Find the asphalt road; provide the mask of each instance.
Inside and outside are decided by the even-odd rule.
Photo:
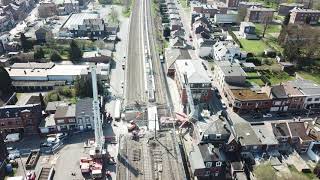
[[[146,100],[144,73],[143,58],[144,54],[143,49],[144,49],[143,40],[143,24],[142,5],[141,1],[135,1],[134,6],[132,9],[131,19],[130,23],[129,34],[128,54],[126,63],[126,67],[127,71],[126,74],[125,97],[125,102],[126,106],[134,105],[136,102],[140,103],[144,103]]]

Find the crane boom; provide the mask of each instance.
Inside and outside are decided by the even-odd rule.
[[[95,139],[95,143],[96,149],[100,151],[101,153],[104,146],[104,140],[103,135],[102,124],[100,116],[100,105],[98,95],[97,79],[96,70],[96,65],[90,65],[92,82],[93,98],[93,108],[94,118],[94,122],[95,128],[94,126]]]

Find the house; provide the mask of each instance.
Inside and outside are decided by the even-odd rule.
[[[311,81],[305,80],[294,80],[296,81],[292,81],[288,82],[291,83],[293,87],[297,89],[305,96],[306,96],[303,106],[303,109],[312,109],[316,110],[320,108],[320,86]]]
[[[170,21],[170,30],[173,31],[181,29],[183,26],[182,22],[179,20],[174,20]]]
[[[105,37],[107,35],[106,28],[105,30],[106,25],[103,19],[99,17],[99,14],[93,13],[81,12],[83,13],[79,13],[71,14],[69,17],[60,29],[59,34],[59,36],[64,37],[87,37],[93,39],[97,39]]]
[[[194,22],[192,26],[193,32],[194,34],[198,34],[203,33],[203,32],[208,34],[210,33],[210,29],[208,28],[207,24],[206,24],[201,21],[197,21],[195,22]]]
[[[257,39],[256,33],[255,30],[255,25],[251,22],[241,22],[240,27],[240,28],[239,32],[242,37],[246,39]]]
[[[241,69],[240,64],[227,61],[222,61],[220,62],[216,62],[216,66],[215,66],[213,74],[213,78],[217,80],[215,81],[219,83],[217,84],[223,89],[226,85],[227,83],[237,85],[241,85],[245,84],[247,74],[246,76],[246,74],[242,68]]]
[[[41,105],[39,104],[29,104],[27,105],[9,105],[1,107],[0,108],[0,124],[1,122],[0,130],[4,133],[2,134],[16,133],[33,134],[37,134],[38,132],[38,126],[42,117]]]
[[[307,129],[304,122],[289,122],[288,125],[290,130],[291,136],[290,142],[293,147],[296,151],[300,153],[304,153],[307,152],[308,149],[311,143],[311,142],[315,141],[307,134]]]
[[[310,159],[316,163],[318,163],[320,160],[320,142],[318,141],[314,141],[313,143],[312,141],[308,149],[307,153]]]
[[[175,73],[175,62],[178,60],[186,60],[191,59],[191,57],[187,49],[174,49],[176,48],[170,49],[172,48],[168,49],[169,48],[165,49],[165,56],[167,71],[167,75],[171,77],[174,77]]]
[[[57,8],[55,3],[50,1],[44,1],[40,2],[40,4],[38,8],[38,14],[40,18],[45,18],[53,16],[57,14]]]
[[[170,21],[175,20],[181,20],[181,19],[180,15],[176,14],[169,14],[169,17]]]
[[[46,42],[48,40],[53,38],[53,35],[51,29],[50,29],[47,27],[43,26],[41,27],[35,31],[36,40],[39,42]]]
[[[226,175],[227,163],[226,158],[224,152],[218,147],[213,146],[215,145],[209,144],[201,144],[197,145],[193,145],[193,150],[190,150],[190,152],[187,152],[192,176],[197,177],[197,179],[214,179],[221,180],[226,179]]]
[[[217,40],[210,38],[206,38],[203,36],[202,35],[206,33],[200,33],[202,34],[197,34],[196,37],[196,43],[198,47],[197,52],[200,58],[201,57],[207,57],[212,56],[212,47],[216,42]]]
[[[177,29],[179,30],[171,31],[171,38],[180,37],[185,37],[185,30],[183,29]]]
[[[65,106],[67,105],[66,102],[62,101],[55,101],[51,102],[48,102],[46,107],[45,112],[48,114],[55,114],[55,113],[57,109],[57,107],[61,106]]]
[[[316,118],[313,122],[309,123],[308,122],[307,130],[307,134],[312,138],[317,141],[320,141],[320,119],[318,118]]]
[[[225,94],[228,100],[229,104],[233,109],[233,111],[239,114],[254,113],[262,113],[269,112],[272,105],[272,99],[264,92],[243,87],[234,86],[230,85],[226,85],[224,88]]]
[[[270,8],[265,8],[253,6],[247,9],[247,14],[245,18],[245,21],[249,22],[260,23],[271,23],[273,19],[273,15],[275,10],[274,10]]]
[[[204,17],[213,18],[215,14],[226,14],[227,12],[227,8],[226,4],[225,4],[221,2],[217,2],[214,4],[210,5],[206,4],[192,3],[191,6],[192,7],[192,11],[196,13],[203,14],[206,16]]]
[[[214,17],[214,22],[217,24],[233,24],[238,22],[238,14],[233,11],[228,11],[228,13],[226,14],[215,14]]]
[[[0,8],[0,32],[3,32],[8,31],[12,28],[14,27],[15,23],[15,22],[12,15],[9,14],[4,12],[3,10],[2,13]]]
[[[262,151],[265,152],[277,151],[278,147],[278,141],[275,136],[272,129],[271,123],[267,122],[263,122],[265,123],[252,123],[251,125],[253,129],[260,141],[262,145]]]
[[[319,22],[320,16],[320,10],[308,9],[304,9],[295,7],[289,12],[291,12],[290,15],[289,23],[294,24],[316,24]]]
[[[279,143],[279,145],[286,146],[288,145],[290,138],[291,134],[290,133],[289,127],[287,122],[281,122],[277,123],[271,123],[271,124],[273,131],[274,134]]]
[[[175,62],[175,67],[176,71],[175,80],[177,84],[180,97],[183,104],[186,104],[187,102],[186,82],[188,82],[195,104],[202,102],[207,102],[211,100],[212,94],[212,86],[211,81],[206,71],[203,66],[202,62],[199,60],[180,60]]]
[[[291,3],[282,3],[279,5],[278,14],[284,16],[285,16],[291,13],[289,12],[294,8],[303,8],[304,6],[303,4]]]
[[[183,49],[186,48],[187,44],[186,45],[186,41],[183,37],[177,36],[175,37],[169,40],[171,41],[169,42],[171,47],[174,48],[179,48]]]
[[[234,59],[241,59],[245,57],[246,55],[243,53],[242,53],[240,48],[235,42],[231,41],[217,41],[213,46],[212,51],[213,57],[215,61],[228,61],[233,62]]]
[[[73,104],[68,104],[66,105],[58,106],[56,111],[54,115],[54,120],[58,131],[64,131],[73,130],[77,128],[76,117],[76,106]]]
[[[197,14],[193,13],[192,15],[191,13],[191,28],[193,31],[195,26],[199,26],[199,25],[203,26],[208,30],[206,31],[211,32],[213,29],[212,22],[206,17],[202,14]],[[200,32],[194,33],[196,34],[202,32],[201,30]]]
[[[306,95],[303,94],[293,83],[289,82],[286,82],[279,85],[272,86],[271,88],[271,92],[270,96],[273,100],[273,104],[270,110],[271,111],[294,111],[301,110],[304,106]]]
[[[111,51],[105,50],[101,51],[103,52],[99,51],[94,51],[84,52],[82,56],[82,60],[87,62],[104,63],[108,63],[110,62],[112,58],[111,59],[112,54],[111,56]]]
[[[0,135],[0,179],[5,179],[6,173],[6,169],[7,161],[6,161],[8,154],[7,148],[2,135]]]
[[[264,7],[263,6],[263,3],[261,2],[254,2],[250,1],[250,2],[245,1],[241,1],[240,3],[239,1],[239,9],[243,8],[247,9],[254,6],[260,8]]]
[[[79,13],[80,11],[79,1],[75,0],[54,0],[55,5],[56,3],[57,9],[57,14],[60,15],[67,15],[73,13]]]
[[[79,100],[76,105],[76,116],[77,124],[80,130],[89,129],[93,129],[94,127],[94,123],[93,104],[93,99],[91,98],[85,98]]]
[[[239,1],[241,0],[226,0],[226,4],[228,8],[237,8],[239,5]]]
[[[255,63],[252,63],[248,62],[250,63],[245,62],[240,64],[242,65],[242,69],[246,72],[251,72],[255,71],[256,67],[254,64]]]

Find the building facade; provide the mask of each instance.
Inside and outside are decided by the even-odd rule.
[[[245,18],[245,21],[257,23],[268,23],[272,22],[274,13],[274,10],[269,8],[261,8],[254,6],[251,7],[247,9],[247,14]]]
[[[320,11],[318,10],[308,9],[294,8],[289,12],[291,12],[290,15],[289,23],[294,24],[316,24],[319,22],[320,16]]]

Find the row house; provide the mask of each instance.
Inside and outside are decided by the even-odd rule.
[[[175,68],[176,72],[175,79],[178,89],[182,104],[186,105],[188,100],[186,89],[186,84],[189,84],[190,89],[195,103],[202,103],[208,102],[211,100],[212,94],[212,86],[211,81],[201,61],[199,60],[180,60],[175,62]]]
[[[294,24],[316,24],[319,22],[320,16],[320,12],[319,10],[307,9],[298,8],[294,7],[290,12],[291,12],[290,15],[289,23]]]
[[[215,15],[216,14],[226,14],[227,12],[227,6],[223,3],[218,2],[218,3],[212,5],[204,4],[193,3],[191,6],[192,7],[192,11],[199,14],[203,14],[207,17],[213,18]]]
[[[0,13],[0,32],[8,31],[12,28],[14,27],[15,23],[14,19],[13,18],[10,14],[4,13]]]
[[[57,7],[55,3],[50,1],[44,1],[40,2],[38,9],[38,14],[40,18],[45,18],[57,15]]]
[[[239,60],[247,56],[246,55],[246,54],[241,52],[241,50],[240,48],[235,42],[231,41],[218,41],[213,45],[212,52],[214,60],[219,61],[228,61],[232,62],[235,59],[239,59]]]
[[[26,105],[9,105],[2,107],[0,107],[0,121],[1,125],[0,127],[0,131],[5,134],[19,132],[17,133],[32,134],[37,134],[38,132],[38,126],[40,122],[42,117],[42,113],[41,106],[40,104],[30,104]]]
[[[313,2],[317,0],[291,0],[290,2],[298,4],[303,4],[303,8],[307,8],[308,9],[313,7]],[[289,1],[287,0],[278,0],[280,4],[282,3],[286,3]]]
[[[242,1],[240,2],[239,3],[239,9],[243,8],[246,9],[247,9],[254,6],[260,8],[261,8],[263,7],[263,3],[261,2],[252,2]]]
[[[281,3],[279,6],[278,14],[284,16],[288,15],[289,13],[290,15],[290,11],[295,8],[303,8],[304,6],[303,4],[291,3]]]
[[[257,23],[268,23],[272,22],[273,18],[273,17],[275,10],[270,8],[264,8],[253,6],[247,9],[247,13],[245,19],[245,21]]]
[[[54,115],[54,120],[56,125],[57,131],[64,131],[76,129],[77,126],[76,121],[76,106],[73,104],[68,104],[66,105],[58,106]]]
[[[79,1],[75,0],[59,0],[55,1],[55,3],[57,7],[57,11],[58,15],[67,15],[72,13],[76,13],[80,12]]]
[[[233,9],[233,8],[237,8],[239,5],[240,0],[226,0],[226,3],[227,7]]]

